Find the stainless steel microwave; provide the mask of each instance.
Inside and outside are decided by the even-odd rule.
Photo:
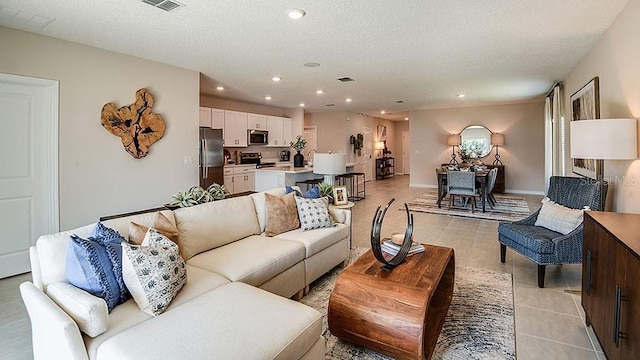
[[[248,135],[247,136],[248,142],[247,140],[248,145],[268,145],[268,131],[251,129],[252,130],[247,130]]]

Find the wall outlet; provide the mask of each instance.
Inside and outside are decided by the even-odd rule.
[[[192,165],[193,163],[193,158],[194,157],[185,155],[184,158],[184,165]]]

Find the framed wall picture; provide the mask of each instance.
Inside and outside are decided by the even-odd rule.
[[[348,204],[348,197],[347,190],[346,186],[334,186],[333,191],[334,206],[335,205],[344,205]]]
[[[591,119],[600,119],[599,88],[599,77],[595,77],[570,97],[571,109],[572,116],[571,121],[577,121]],[[572,162],[572,171],[579,175],[595,179],[595,175],[596,159],[580,159],[574,158]]]

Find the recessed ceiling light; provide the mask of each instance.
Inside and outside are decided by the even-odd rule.
[[[299,105],[300,107],[304,107],[306,105],[304,103],[300,103]]]
[[[288,16],[292,19],[296,19],[294,20],[300,19],[306,15],[306,13],[304,10],[300,9],[292,9],[288,11]]]
[[[265,96],[265,100],[270,100],[273,99],[269,96]]]
[[[220,91],[224,90],[224,87],[222,86],[217,86],[216,89]]]
[[[461,93],[456,95],[458,96],[456,97],[460,98],[464,98],[465,96],[466,95]]]
[[[322,94],[325,92],[321,89],[319,89],[315,92],[318,94]]]
[[[318,67],[321,65],[319,63],[315,62],[308,62],[302,65],[306,66],[304,67],[311,67],[309,68]]]
[[[272,80],[275,82],[277,82],[281,81],[281,77],[275,76],[273,78],[272,76]]]
[[[379,112],[382,114],[386,114],[386,112],[387,111],[383,110]]]
[[[350,98],[346,98],[345,100],[346,102],[350,102],[353,100]]]
[[[406,121],[410,119],[407,117],[404,118],[405,122]]]

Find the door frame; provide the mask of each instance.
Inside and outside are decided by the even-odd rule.
[[[58,160],[59,148],[59,138],[58,134],[59,124],[59,81],[55,80],[0,73],[0,82],[10,84],[39,87],[44,88],[47,93],[49,102],[44,109],[46,119],[41,123],[46,127],[43,129],[47,134],[45,147],[49,152],[44,156],[45,164],[42,169],[43,175],[48,180],[47,192],[47,211],[46,226],[48,233],[55,233],[59,231],[59,164]],[[30,242],[33,246],[38,238],[33,238]]]
[[[406,155],[404,151],[405,149],[405,139],[409,139],[409,146],[410,144],[410,131],[404,130],[406,131],[402,131],[401,138],[402,142],[401,147],[402,145],[402,174],[405,175],[410,174],[410,148],[408,149]],[[407,168],[409,168],[409,172],[406,172]]]

